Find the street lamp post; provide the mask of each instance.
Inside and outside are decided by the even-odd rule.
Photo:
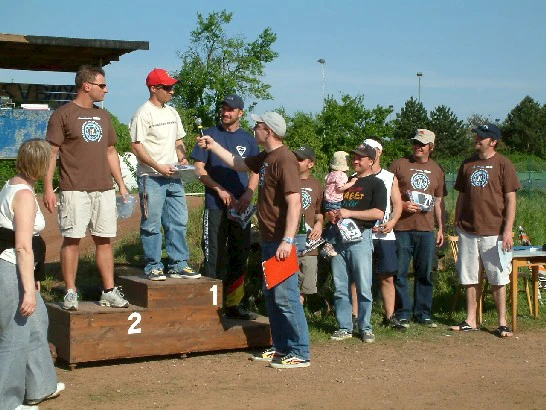
[[[326,78],[325,63],[326,63],[325,59],[321,58],[316,61],[321,64],[322,68],[322,90],[323,108],[324,108],[325,99],[326,95]]]
[[[393,110],[393,105],[389,105],[388,107],[390,111],[388,116],[388,120],[389,122],[391,121],[391,117]]]
[[[423,73],[421,72],[417,72],[416,74],[418,78],[418,102],[421,102],[421,78],[423,75]]]

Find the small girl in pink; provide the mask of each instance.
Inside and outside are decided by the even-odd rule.
[[[334,210],[336,211],[340,209],[343,198],[343,194],[345,190],[353,186],[357,180],[356,176],[349,181],[345,171],[350,170],[347,161],[349,154],[344,151],[338,151],[333,154],[333,159],[330,165],[331,172],[326,176],[323,206],[325,212]],[[323,238],[327,241],[320,253],[325,257],[332,257],[338,254],[333,247],[332,243],[335,242],[335,238],[337,234],[337,227],[332,224],[328,224],[323,233]]]

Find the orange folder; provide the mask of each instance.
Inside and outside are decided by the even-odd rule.
[[[277,260],[275,255],[266,261],[262,262],[262,266],[264,274],[264,277],[267,289],[271,289],[288,278],[299,270],[299,265],[296,246],[294,245],[289,257],[283,260]]]

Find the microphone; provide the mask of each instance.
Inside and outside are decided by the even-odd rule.
[[[201,118],[197,117],[195,117],[195,123],[202,138],[203,135],[204,137],[202,122]]]

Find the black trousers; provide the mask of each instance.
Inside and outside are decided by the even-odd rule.
[[[224,307],[231,307],[239,305],[244,295],[244,281],[247,270],[247,261],[250,249],[250,224],[244,229],[236,222],[228,219],[227,210],[215,209],[205,209],[203,220],[203,249],[205,261],[204,266],[204,274],[208,277],[223,280]]]

